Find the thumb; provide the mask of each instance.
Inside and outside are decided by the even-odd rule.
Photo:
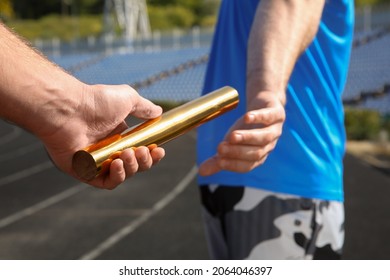
[[[130,114],[138,118],[145,119],[150,119],[155,118],[161,115],[163,110],[160,106],[156,105],[149,100],[144,98],[134,91],[131,95],[131,101],[133,105]]]
[[[199,175],[204,176],[209,176],[214,174],[222,170],[219,166],[218,161],[216,156],[212,157],[203,162],[199,167]]]

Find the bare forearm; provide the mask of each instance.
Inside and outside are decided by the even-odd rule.
[[[72,158],[75,152],[113,133],[128,128],[124,119],[130,114],[143,119],[155,118],[161,115],[162,109],[140,95],[128,85],[88,85],[79,81],[35,51],[0,23],[0,117],[9,120],[30,131],[40,138],[53,162],[66,173],[79,179],[72,167]],[[146,146],[135,149],[126,149],[120,153],[119,157],[111,162],[108,173],[93,179],[87,183],[100,188],[113,189],[125,180],[138,172],[147,170],[163,158],[165,153],[163,149],[158,147],[150,151]]]
[[[80,98],[85,85],[70,75],[65,72],[59,67],[53,64],[29,46],[0,23],[0,102],[2,105],[0,109],[0,116],[17,124],[31,131],[36,134],[43,132],[42,127],[47,129],[52,126],[54,131],[55,126],[60,126],[63,121],[77,109],[77,102]],[[80,96],[74,96],[74,92],[79,92]],[[61,108],[60,113],[58,108]]]
[[[324,4],[324,0],[288,0],[262,0],[259,4],[252,27],[248,44],[247,85],[248,104],[261,91],[269,91],[277,93],[280,100],[285,104],[285,98],[284,93],[290,76],[296,61],[300,55],[311,42],[317,31]]]

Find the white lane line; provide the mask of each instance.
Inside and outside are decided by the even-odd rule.
[[[0,145],[3,145],[13,140],[18,137],[21,133],[22,131],[23,130],[18,127],[14,126],[12,126],[12,132],[9,133],[4,136],[0,137]]]
[[[154,204],[152,208],[148,210],[142,215],[112,235],[100,244],[95,248],[89,252],[83,255],[80,259],[83,260],[90,260],[95,259],[108,249],[115,245],[117,243],[130,234],[156,214],[166,206],[178,196],[190,183],[195,177],[197,173],[197,167],[193,166],[187,174],[178,184],[175,188],[155,204]]]
[[[24,209],[4,218],[0,220],[0,229],[5,227],[22,219],[32,215],[48,207],[53,205],[82,191],[86,189],[86,185],[82,183],[74,186],[58,194],[51,197],[32,206]]]
[[[22,156],[26,154],[37,150],[42,148],[43,150],[43,145],[39,142],[35,142],[37,143],[32,143],[28,145],[24,146],[12,151],[6,153],[0,154],[0,162],[6,161],[9,160]]]
[[[20,171],[14,173],[4,177],[0,178],[0,187],[10,183],[12,183],[19,180],[30,176],[43,171],[50,168],[54,167],[53,163],[50,161],[46,161],[42,163]]]

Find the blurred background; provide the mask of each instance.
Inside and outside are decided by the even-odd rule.
[[[167,157],[159,166],[149,173],[140,174],[113,192],[92,189],[64,175],[53,166],[39,141],[31,134],[0,120],[0,259],[208,259],[201,221],[195,177],[195,131],[166,144]],[[168,109],[200,96],[220,0],[0,0],[0,20],[31,43],[52,61],[86,83],[129,84],[137,89],[141,94]],[[356,0],[355,35],[348,80],[343,96],[348,143],[345,161],[346,223],[346,242],[344,259],[390,259],[390,245],[385,241],[390,232],[390,207],[386,199],[390,193],[390,0]]]

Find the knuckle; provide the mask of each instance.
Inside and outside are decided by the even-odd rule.
[[[257,149],[254,155],[255,157],[254,159],[257,161],[261,160],[264,156],[264,153],[262,149],[258,149],[258,151]]]
[[[247,133],[248,132],[242,133],[244,132],[240,133],[240,141],[238,143],[242,144],[249,143],[253,140],[253,137],[251,132]]]
[[[115,184],[112,182],[106,182],[103,186],[103,188],[110,191],[116,188],[117,184]]]
[[[264,164],[268,156],[267,154],[266,156],[265,156],[260,160],[258,165],[260,165]]]
[[[283,123],[286,119],[286,114],[284,110],[282,110],[280,118],[280,119]]]
[[[264,135],[264,142],[266,143],[270,143],[274,141],[275,139],[275,137],[273,133],[268,133]]]
[[[130,165],[128,169],[128,171],[126,175],[129,177],[130,177],[135,174],[138,170],[139,169],[139,165],[135,163],[131,165]]]
[[[271,143],[270,146],[269,151],[271,151],[275,149],[276,145],[277,142],[275,141]]]
[[[153,113],[151,108],[146,108],[143,113],[144,113],[144,114],[146,118],[150,118],[151,117]]]
[[[264,124],[268,124],[272,123],[273,119],[273,115],[272,117],[271,112],[264,112],[263,117],[263,122]]]
[[[253,171],[253,169],[255,165],[252,163],[246,163],[248,164],[243,164],[242,166],[241,173],[243,173],[250,172],[252,169]]]

